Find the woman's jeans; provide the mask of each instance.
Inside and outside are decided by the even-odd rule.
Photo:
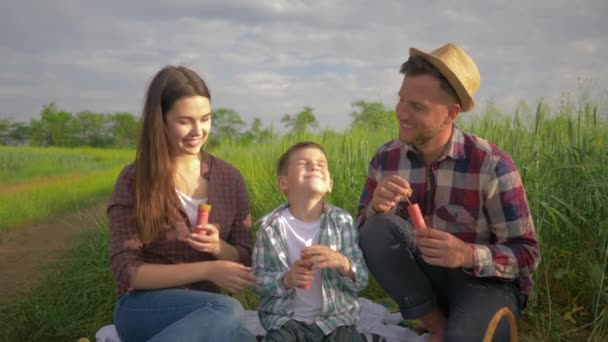
[[[234,298],[221,294],[185,289],[171,288],[167,289],[136,291],[119,297],[115,303],[114,322],[122,342],[141,341],[255,341],[255,337],[244,327],[244,310],[241,304]]]

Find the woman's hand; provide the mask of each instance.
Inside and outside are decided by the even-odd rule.
[[[208,262],[213,264],[212,268],[209,272],[208,279],[220,287],[226,289],[231,293],[235,293],[247,288],[253,288],[255,285],[255,277],[251,268],[235,262],[222,260]]]
[[[222,244],[219,235],[219,230],[215,225],[211,224],[205,224],[196,227],[195,232],[191,234],[188,240],[189,245],[195,249],[205,253],[209,253],[217,257],[221,252],[222,248]]]

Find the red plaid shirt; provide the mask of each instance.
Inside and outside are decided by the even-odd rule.
[[[123,169],[116,182],[107,210],[109,220],[110,238],[109,242],[111,269],[114,276],[117,294],[119,296],[132,290],[131,281],[133,274],[143,263],[160,264],[177,264],[217,259],[213,255],[198,251],[188,245],[187,240],[193,228],[186,214],[181,208],[177,208],[171,213],[166,234],[149,244],[143,244],[139,237],[139,230],[135,220],[134,197],[134,186],[135,164],[130,164]],[[219,224],[220,238],[236,248],[239,254],[241,262],[247,265],[251,264],[252,243],[251,222],[247,191],[243,178],[237,169],[225,162],[207,153],[202,153],[201,174],[208,182],[208,203],[213,206],[209,219],[210,223]],[[220,289],[211,282],[204,281],[185,286],[188,288],[216,292]]]
[[[454,126],[451,145],[441,157],[428,168],[414,149],[396,139],[381,146],[370,163],[368,175],[358,208],[357,222],[360,227],[366,218],[374,213],[369,205],[375,188],[382,179],[395,174],[407,180],[413,189],[412,200],[420,205],[427,226],[449,232],[474,246],[474,268],[469,272],[479,277],[495,277],[515,281],[521,292],[527,295],[533,286],[531,274],[540,261],[540,251],[523,184],[515,165],[511,158],[492,143],[461,131]],[[406,202],[400,202],[394,209],[396,214],[408,220]]]

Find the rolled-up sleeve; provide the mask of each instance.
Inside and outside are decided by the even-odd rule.
[[[269,236],[268,229],[259,228],[253,254],[254,265],[253,269],[256,277],[256,291],[260,296],[281,297],[294,292],[294,289],[286,289],[283,284],[282,279],[289,269],[280,263],[278,256],[280,252],[277,247],[278,243]]]
[[[523,184],[520,176],[514,164],[510,158],[503,158],[497,164],[493,171],[492,177],[485,190],[486,201],[485,206],[490,221],[489,228],[496,237],[496,243],[488,245],[474,245],[474,275],[482,277],[491,276],[509,279],[514,279],[520,277],[529,278],[532,272],[538,265],[540,261],[540,251]]]
[[[110,241],[109,242],[110,266],[115,280],[117,295],[121,295],[132,290],[132,279],[134,274],[143,263],[143,258],[141,249],[143,245],[139,237],[139,233],[135,217],[133,187],[134,165],[131,164],[123,169],[117,180],[110,200],[107,209],[107,213],[109,224]]]
[[[377,152],[376,154],[369,163],[368,172],[364,187],[362,192],[360,198],[357,210],[356,226],[358,230],[365,222],[367,218],[375,214],[375,212],[370,204],[373,197],[374,190],[377,186],[380,172],[380,152]]]
[[[341,253],[351,261],[351,269],[355,276],[355,281],[354,281],[347,277],[339,276],[339,280],[345,288],[352,292],[357,292],[362,290],[367,286],[368,280],[368,270],[365,263],[362,252],[358,243],[358,231],[355,227],[352,217],[347,212],[343,212],[336,220],[340,227],[339,231],[342,236],[342,248]]]

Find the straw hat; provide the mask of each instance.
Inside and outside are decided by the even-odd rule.
[[[462,108],[462,112],[467,112],[474,108],[475,104],[473,97],[480,84],[480,75],[477,67],[474,61],[459,47],[451,43],[449,43],[429,53],[427,53],[415,48],[410,48],[409,52],[411,56],[420,56],[424,58],[434,66],[448,81],[455,90],[458,96]]]

